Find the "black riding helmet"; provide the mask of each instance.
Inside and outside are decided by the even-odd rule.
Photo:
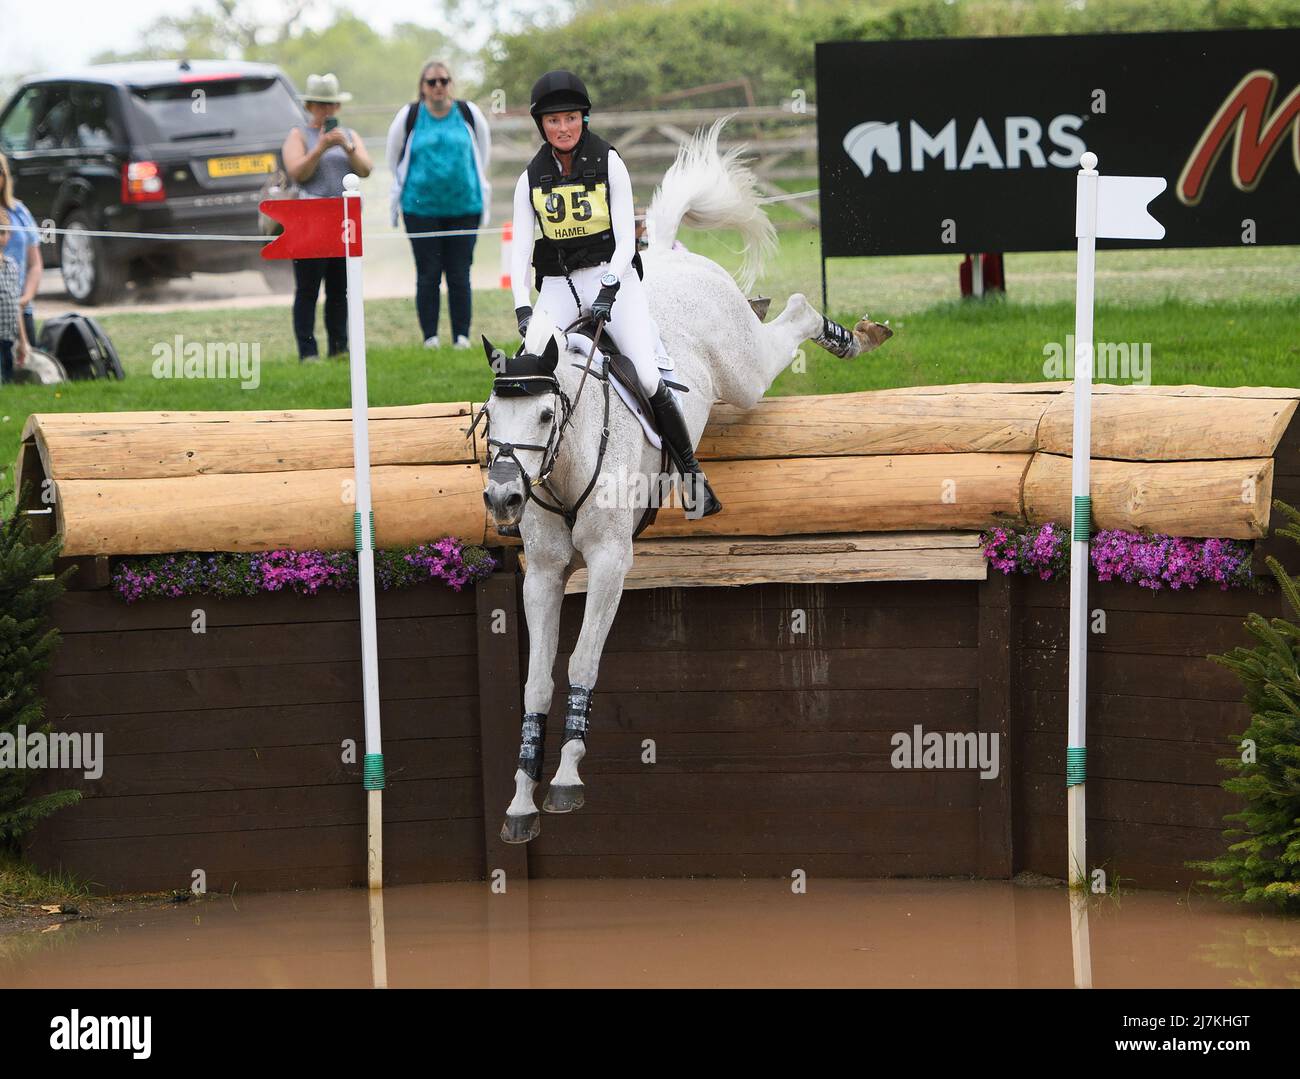
[[[588,121],[591,104],[585,85],[581,79],[570,71],[554,70],[546,73],[537,80],[532,88],[530,112],[540,133],[545,138],[542,123],[542,115],[551,112],[581,111],[585,125]]]

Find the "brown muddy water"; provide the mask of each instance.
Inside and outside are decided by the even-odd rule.
[[[801,895],[783,880],[531,881],[495,895],[484,882],[391,887],[377,894],[354,890],[221,896],[64,925],[59,931],[0,937],[0,987],[708,987],[712,986],[957,987],[1300,987],[1300,921],[1228,907],[1214,899],[1146,891],[1073,903],[1066,889],[964,880],[812,881]]]

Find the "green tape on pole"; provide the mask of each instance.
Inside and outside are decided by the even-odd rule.
[[[366,790],[383,790],[385,786],[384,766],[382,754],[365,754],[363,768],[363,785]]]
[[[1086,542],[1090,539],[1091,523],[1091,499],[1089,495],[1080,495],[1073,498],[1073,512],[1072,535],[1073,540]]]
[[[354,527],[355,547],[358,552],[363,549],[362,515],[357,510],[354,514]],[[375,533],[374,513],[372,509],[368,514],[369,532],[367,538],[368,542],[366,546],[373,550]]]
[[[1067,746],[1066,769],[1066,786],[1070,787],[1084,784],[1086,777],[1086,747]]]

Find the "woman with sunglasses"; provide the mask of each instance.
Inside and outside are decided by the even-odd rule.
[[[530,111],[544,142],[518,180],[514,196],[514,238],[511,275],[519,333],[524,336],[532,316],[528,271],[530,259],[540,308],[564,327],[581,313],[604,319],[619,349],[634,363],[641,386],[652,405],[658,427],[682,475],[687,510],[698,516],[711,516],[722,509],[695,457],[689,431],[672,389],[663,382],[657,360],[663,348],[641,281],[632,186],[628,170],[615,149],[588,127],[591,105],[584,82],[571,72],[559,70],[545,73],[533,86]],[[530,246],[536,223],[542,235]]]
[[[428,62],[421,72],[417,100],[398,110],[387,136],[387,158],[393,177],[390,208],[392,225],[397,226],[399,210],[410,238],[417,274],[415,305],[424,343],[427,348],[439,348],[438,334],[441,278],[446,277],[453,347],[468,348],[472,308],[470,272],[477,230],[488,225],[491,192],[487,179],[491,147],[490,133],[485,116],[475,104],[454,97],[452,77],[445,63],[437,60]],[[421,235],[430,233],[457,233],[453,235]]]

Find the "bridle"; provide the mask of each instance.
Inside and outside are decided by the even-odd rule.
[[[514,384],[529,382],[538,384],[539,390],[527,390],[527,395],[551,394],[559,399],[559,410],[553,413],[550,430],[545,445],[503,442],[490,436],[490,419],[487,402],[479,409],[467,431],[467,436],[473,433],[481,421],[485,421],[484,432],[489,449],[488,458],[489,475],[493,466],[503,458],[514,462],[524,480],[527,497],[546,510],[561,515],[571,529],[576,522],[577,513],[592,491],[600,474],[609,438],[610,389],[608,376],[600,380],[603,384],[604,411],[598,455],[592,477],[581,494],[570,508],[550,485],[550,478],[559,457],[566,431],[574,416],[604,328],[604,319],[597,319],[592,343],[578,388],[571,402],[555,374],[512,375],[499,372],[494,379],[494,393],[497,381]],[[537,478],[531,477],[515,452],[520,449],[540,451],[544,455]],[[582,315],[561,332],[564,337],[577,328],[593,321],[590,315]],[[536,492],[537,487],[543,488],[554,502],[543,500]]]

